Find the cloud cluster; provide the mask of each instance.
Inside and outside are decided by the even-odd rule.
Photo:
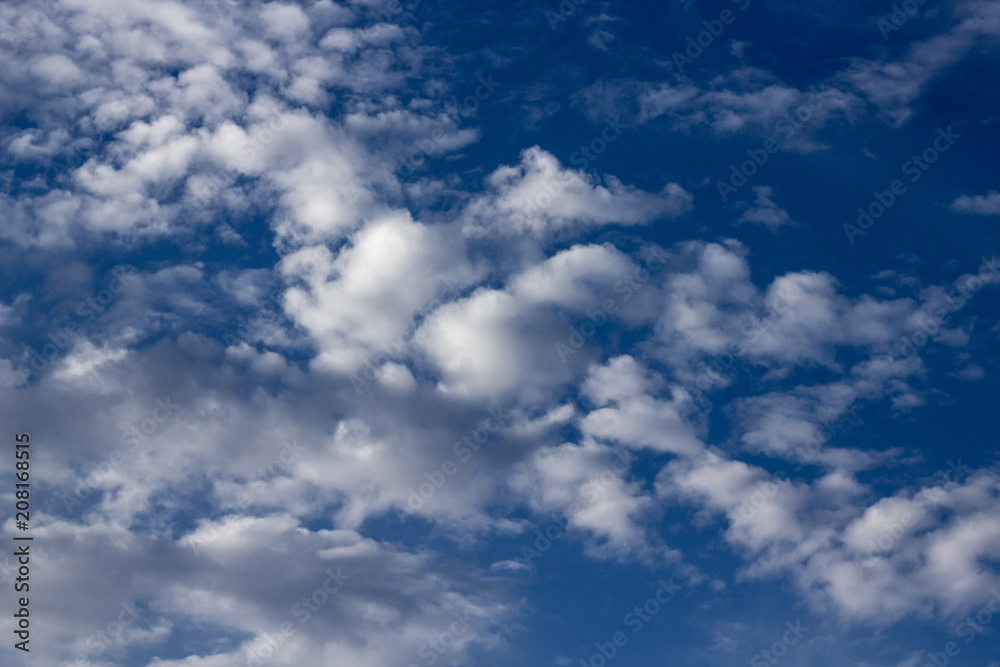
[[[428,44],[398,2],[117,2],[2,5],[9,26],[34,25],[31,39],[7,38],[0,47],[17,66],[0,71],[1,169],[19,182],[0,193],[2,257],[23,256],[26,275],[0,295],[0,403],[37,430],[36,574],[41,661],[188,667],[254,664],[364,665],[462,664],[507,642],[529,604],[510,592],[509,578],[530,576],[534,564],[489,553],[484,566],[460,565],[462,555],[503,540],[531,541],[547,525],[588,558],[648,570],[670,570],[695,587],[725,588],[722,578],[788,580],[813,610],[850,623],[888,624],[910,616],[951,620],[1000,581],[1000,472],[990,465],[929,481],[906,468],[921,453],[905,441],[872,446],[854,430],[865,409],[905,416],[933,398],[926,379],[943,375],[925,354],[968,365],[975,320],[955,315],[973,292],[1000,281],[994,270],[943,285],[888,270],[895,287],[847,286],[830,271],[785,256],[777,267],[734,238],[684,240],[682,221],[702,213],[689,178],[665,178],[659,167],[626,184],[610,173],[599,178],[530,140],[478,171],[431,170],[411,179],[397,166],[416,153],[427,166],[475,144],[482,134],[456,103],[484,74],[455,79],[462,58]],[[612,118],[680,133],[779,135],[804,104],[814,111],[788,138],[787,147],[805,154],[825,147],[818,134],[836,122],[860,122],[870,104],[894,125],[907,122],[930,80],[997,33],[996,3],[965,2],[956,9],[956,24],[893,59],[852,58],[843,71],[805,88],[749,64],[703,82],[603,78],[578,90],[575,107],[598,124]],[[770,186],[759,186],[733,221],[775,230],[796,225]],[[737,566],[725,573],[663,524],[666,518],[713,530]],[[995,214],[998,193],[954,199],[956,213]],[[123,604],[135,611],[114,641],[92,640],[117,619]],[[605,54],[619,42],[598,30],[588,46]]]

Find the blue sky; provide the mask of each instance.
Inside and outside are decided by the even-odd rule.
[[[1000,667],[1000,470],[994,420],[1000,340],[1000,176],[996,167],[1000,2],[990,1],[871,3],[729,1],[711,2],[289,2],[61,1],[0,4],[0,400],[5,446],[0,475],[14,479],[13,434],[31,433],[31,653],[14,649],[14,559],[0,555],[2,664],[180,667],[646,666]],[[17,534],[13,483],[0,491],[5,539]]]

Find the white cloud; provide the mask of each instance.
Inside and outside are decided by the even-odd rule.
[[[598,407],[582,418],[580,428],[586,434],[594,438],[610,440],[627,446],[690,456],[700,452],[704,448],[688,418],[692,407],[687,404],[683,393],[676,391],[670,400],[658,400],[649,395],[661,381],[651,376],[630,357],[624,356],[610,360],[607,365],[593,370],[581,389]]]
[[[593,536],[588,548],[596,557],[632,558],[665,562],[676,560],[678,554],[661,544],[644,525],[657,513],[657,507],[651,496],[643,493],[639,485],[628,479],[629,461],[611,448],[586,441],[579,445],[567,444],[540,451],[512,477],[512,484],[519,493],[528,497],[533,508],[540,515],[556,513],[565,517],[568,528],[585,531]]]
[[[962,195],[955,199],[951,204],[951,210],[959,213],[977,215],[1000,215],[1000,192],[995,191],[991,191],[986,195],[978,195],[974,196],[966,195]]]
[[[741,216],[738,222],[760,224],[774,232],[782,227],[794,224],[788,213],[773,201],[773,189],[769,186],[756,186],[752,189],[756,197],[754,202]]]
[[[914,112],[912,106],[933,79],[965,57],[980,39],[1000,37],[1000,16],[994,3],[974,1],[957,3],[955,12],[960,21],[944,32],[931,38],[913,43],[902,57],[888,62],[858,58],[839,76],[863,94],[897,125],[901,125],[911,118]]]
[[[693,197],[676,183],[666,184],[660,193],[650,193],[621,184],[617,179],[607,177],[603,186],[585,173],[564,168],[554,156],[536,146],[522,152],[520,165],[499,167],[487,179],[488,192],[476,198],[466,207],[465,216],[473,231],[483,228],[488,232],[512,234],[526,231],[538,235],[549,235],[561,232],[578,232],[594,226],[611,224],[630,225],[645,224],[659,218],[677,218],[692,208]]]
[[[813,91],[803,91],[783,83],[772,73],[753,67],[741,67],[715,78],[703,87],[684,79],[680,83],[641,81],[599,81],[577,93],[576,100],[592,120],[624,117],[639,125],[665,117],[675,130],[685,131],[704,126],[722,137],[747,132],[775,139],[786,150],[809,152],[829,148],[812,137],[817,131],[839,117],[853,119],[861,104],[856,96],[832,86],[822,86]]]
[[[441,227],[427,226],[413,221],[406,212],[397,212],[373,221],[355,234],[350,246],[345,246],[335,258],[323,247],[316,251],[317,266],[305,277],[309,288],[293,288],[286,293],[285,303],[288,314],[307,329],[320,346],[320,353],[314,362],[317,367],[352,373],[383,346],[408,337],[413,330],[415,315],[452,284],[465,285],[475,274],[474,267],[460,260],[464,253],[458,236]]]
[[[59,522],[38,523],[34,533],[52,547],[32,555],[35,567],[46,571],[63,592],[38,591],[31,600],[50,613],[35,620],[36,627],[54,640],[31,651],[52,664],[67,664],[82,654],[93,660],[112,658],[120,649],[113,643],[99,655],[97,633],[120,618],[131,620],[131,630],[123,635],[124,646],[146,645],[159,653],[164,647],[175,618],[182,617],[237,640],[237,646],[221,651],[210,642],[194,641],[187,659],[156,659],[155,665],[228,664],[247,661],[250,650],[261,651],[285,623],[292,628],[267,662],[277,665],[316,664],[350,658],[360,664],[384,667],[416,661],[419,652],[452,628],[457,616],[465,620],[447,657],[459,660],[472,646],[493,646],[500,639],[500,626],[514,610],[488,582],[449,577],[436,567],[428,554],[392,550],[349,530],[308,531],[290,516],[279,514],[242,521],[225,518],[217,522],[204,521],[165,552],[123,530],[98,523],[85,526]],[[111,585],[98,574],[109,567],[120,574]],[[123,616],[121,603],[132,603],[137,614]],[[267,577],[245,576],[263,566],[269,573]],[[142,571],[144,584],[135,588],[129,583]],[[78,577],[95,585],[73,583]],[[10,632],[11,622],[3,621],[4,630]],[[76,639],[94,637],[92,644]]]

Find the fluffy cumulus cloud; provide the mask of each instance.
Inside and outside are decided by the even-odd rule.
[[[693,197],[676,183],[667,183],[660,192],[650,193],[626,186],[612,176],[606,176],[604,186],[579,171],[564,168],[554,156],[536,146],[522,151],[520,165],[500,167],[487,178],[488,193],[470,202],[466,212],[471,224],[485,227],[486,231],[551,234],[565,230],[577,233],[590,226],[613,224],[632,225],[645,224],[661,218],[676,218],[691,209]]]
[[[949,641],[985,665],[997,623],[979,612],[1000,596],[1000,472],[983,407],[995,403],[997,248],[984,216],[1000,214],[990,147],[996,125],[979,75],[996,67],[997,3],[970,0],[879,17],[856,5],[769,9],[734,1],[725,15],[684,2],[668,9],[563,2],[557,9],[492,4],[479,8],[376,0],[233,3],[57,0],[0,4],[0,255],[0,396],[6,430],[0,477],[15,480],[14,433],[30,433],[30,589],[15,593],[19,565],[8,549],[0,557],[2,664],[171,667],[509,665],[655,663],[669,650],[679,665],[758,663],[785,651],[790,664],[919,667]],[[903,159],[951,121],[962,134],[952,154],[919,167],[920,188],[892,186]],[[25,534],[13,481],[0,490],[5,539]],[[718,202],[716,182],[750,155],[760,173]],[[883,212],[846,240],[841,227],[877,201]],[[14,647],[20,606],[30,609],[31,653]],[[782,638],[793,619],[791,608],[815,629],[799,644]]]

